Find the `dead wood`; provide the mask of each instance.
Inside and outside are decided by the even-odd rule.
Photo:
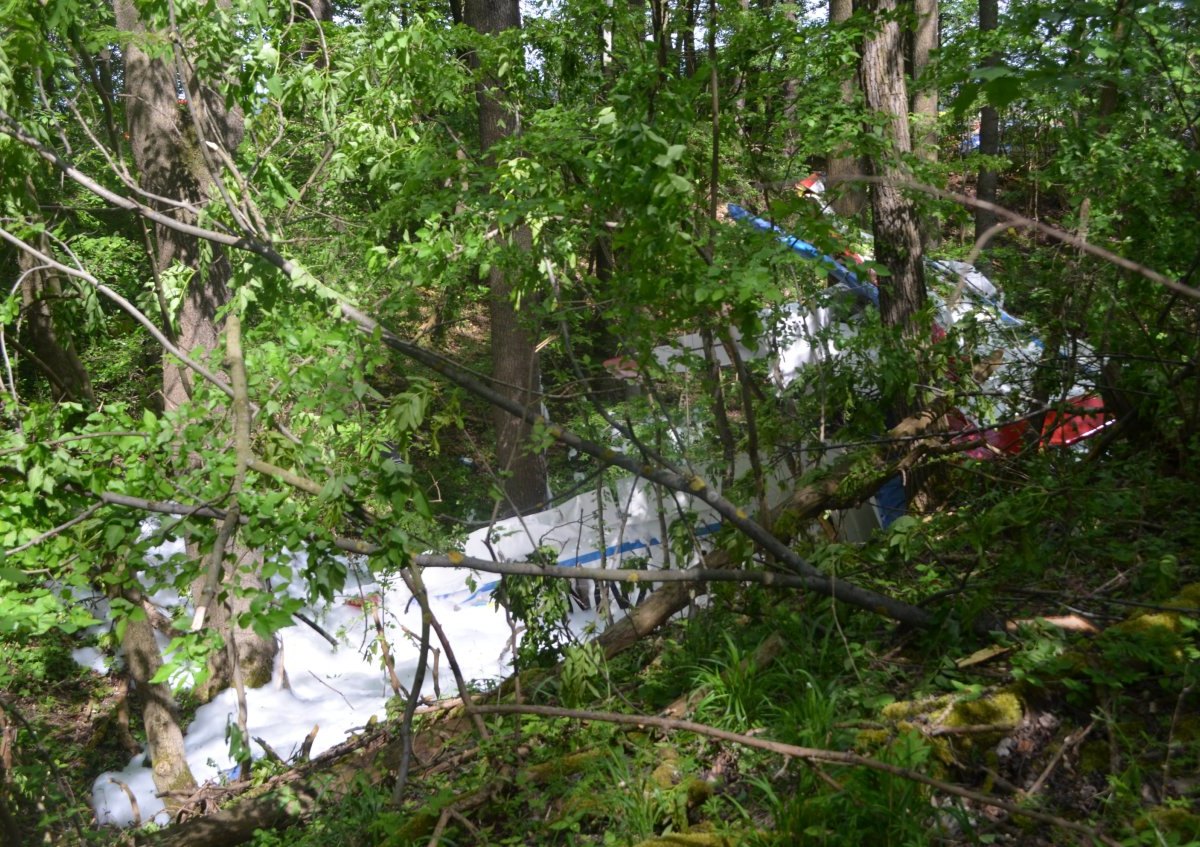
[[[1081,834],[1087,839],[1114,847],[1119,843],[1090,826],[1003,800],[992,795],[928,776],[918,771],[854,753],[822,748],[803,747],[729,731],[690,721],[654,716],[567,709],[555,707],[518,704],[499,705],[477,705],[471,708],[481,714],[512,715],[527,714],[591,722],[596,721],[642,728],[653,727],[670,732],[682,731],[761,750],[804,761],[858,767],[884,773],[927,786],[937,791],[969,800],[982,806],[1001,810],[1013,815]]]

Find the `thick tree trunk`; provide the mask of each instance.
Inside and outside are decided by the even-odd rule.
[[[844,150],[833,151],[829,160],[827,170],[833,198],[831,204],[834,211],[840,215],[851,217],[861,212],[866,203],[866,193],[860,185],[841,181],[859,176],[864,172],[864,166],[860,159]],[[829,0],[829,22],[835,25],[849,20],[853,12],[854,0]],[[853,102],[855,94],[855,77],[858,69],[849,69],[841,81],[841,93],[843,102],[849,104]]]
[[[984,156],[997,156],[999,151],[999,122],[998,111],[992,105],[984,105],[980,113],[980,139],[979,152]],[[976,194],[979,200],[995,204],[997,197],[997,187],[998,175],[991,167],[984,165],[978,173]],[[981,33],[986,33],[996,30],[998,23],[998,0],[979,0],[979,12],[978,25]],[[975,236],[977,241],[996,224],[996,216],[992,211],[976,207],[975,214]],[[994,65],[999,61],[995,55],[990,55],[983,63],[985,67]]]
[[[179,722],[176,704],[169,683],[151,683],[152,679],[162,666],[162,660],[150,621],[143,615],[139,617],[131,616],[125,620],[122,643],[128,672],[142,701],[142,714],[155,787],[168,810],[176,808],[198,787],[187,763],[183,735]],[[140,597],[133,592],[125,597],[138,608],[141,604]]]
[[[871,187],[875,260],[887,268],[889,276],[880,283],[880,310],[885,325],[910,331],[912,317],[926,302],[921,233],[916,209],[895,182],[908,177],[901,158],[911,151],[901,32],[894,16],[897,0],[870,0],[869,6],[876,19],[876,28],[865,41],[862,60],[863,89],[868,106],[883,122],[890,149],[873,162],[873,171],[882,180]]]
[[[23,336],[25,345],[36,359],[36,366],[43,371],[50,383],[53,397],[57,401],[75,401],[91,405],[96,402],[89,376],[77,355],[70,335],[61,338],[54,319],[53,302],[62,300],[63,294],[60,281],[55,273],[42,267],[38,260],[23,250],[18,250],[17,263],[21,278],[22,316],[24,320]],[[38,249],[47,254],[53,252],[47,239],[43,236],[38,239]]]
[[[915,83],[912,106],[914,149],[918,156],[929,161],[936,161],[938,152],[937,119],[938,115],[938,91],[936,83],[926,77],[932,51],[938,46],[938,0],[914,0],[916,22],[913,34],[912,75]]]
[[[498,390],[526,407],[539,403],[540,371],[535,338],[527,321],[522,320],[513,298],[514,286],[508,272],[495,263],[489,271],[491,339],[494,377]],[[518,513],[535,510],[546,502],[547,480],[544,457],[530,448],[532,428],[529,424],[497,409],[493,414],[497,433],[497,459],[500,469],[507,474],[503,484],[506,497],[505,511]],[[496,80],[488,79],[481,83],[477,91],[481,148],[486,152],[497,142],[519,132],[517,117],[502,101],[503,93]],[[490,35],[521,26],[519,3],[515,0],[467,0],[464,9],[465,22],[480,33]],[[517,225],[508,235],[509,244],[527,253],[531,248],[531,234],[525,225]]]
[[[214,185],[219,176],[211,171],[200,138],[233,152],[243,137],[244,119],[239,110],[226,108],[223,95],[191,73],[181,80],[173,63],[148,56],[135,42],[146,31],[131,0],[115,0],[117,27],[134,34],[134,43],[125,44],[125,100],[128,137],[143,189],[158,196],[186,202],[191,208],[163,202],[161,211],[192,223],[196,207],[221,200]],[[177,321],[177,345],[202,360],[219,347],[218,311],[229,299],[230,266],[225,252],[209,244],[204,251],[199,240],[160,225],[155,228],[156,254],[153,259],[159,274],[178,264],[194,271],[185,291]],[[245,679],[269,680],[277,650],[274,640],[262,638],[249,629],[234,627]],[[174,410],[189,401],[193,390],[192,374],[169,356],[163,356],[163,408]],[[216,651],[211,679],[201,694],[211,695],[230,683],[229,667],[222,660],[225,651]],[[223,584],[260,587],[256,568],[239,568]],[[249,610],[249,599],[229,596],[230,613],[236,615]],[[231,637],[228,617],[216,613],[213,622],[225,638]],[[236,561],[246,560],[249,553],[233,544],[229,550]],[[181,97],[186,90],[198,99],[190,104]],[[198,558],[199,550],[188,550]]]
[[[495,267],[489,272],[491,340],[493,352],[493,376],[500,391],[527,407],[539,405],[540,371],[535,337],[513,303],[513,289],[505,272]],[[547,497],[547,474],[544,456],[530,447],[532,428],[529,424],[497,409],[493,414],[497,435],[497,458],[501,469],[509,474],[504,481],[504,490],[508,502],[506,511],[525,513],[544,508]],[[511,243],[526,252],[532,247],[528,227],[520,226],[511,234]]]

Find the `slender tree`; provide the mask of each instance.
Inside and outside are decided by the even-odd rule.
[[[912,41],[912,76],[914,80],[914,90],[912,100],[912,114],[914,127],[914,151],[922,158],[933,161],[937,159],[937,143],[938,92],[936,82],[927,76],[932,52],[938,46],[939,20],[938,0],[914,0],[915,24]]]
[[[527,321],[523,320],[514,302],[515,285],[509,271],[494,262],[489,271],[489,305],[493,375],[497,388],[506,396],[528,407],[539,403],[540,370],[535,338]],[[547,479],[544,457],[530,446],[531,427],[529,423],[497,409],[493,414],[497,435],[497,457],[500,469],[507,474],[504,483],[507,511],[522,512],[533,510],[546,501]],[[517,114],[506,105],[503,87],[497,79],[484,75],[477,88],[480,146],[486,153],[498,142],[518,132]],[[467,0],[464,6],[465,23],[483,35],[492,35],[521,26],[519,0]],[[531,234],[527,226],[519,223],[506,234],[509,245],[524,252],[531,251]]]
[[[903,192],[899,184],[908,175],[901,158],[911,152],[907,95],[904,75],[901,31],[896,16],[896,0],[869,0],[869,8],[874,18],[871,32],[865,40],[862,59],[862,83],[867,105],[882,123],[886,140],[884,150],[873,158],[873,170],[879,181],[873,184],[870,191],[873,223],[875,259],[887,268],[889,275],[880,286],[880,307],[884,325],[910,330],[912,317],[926,302],[921,235],[918,216],[913,203]]]
[[[995,157],[999,151],[999,118],[997,109],[988,103],[982,106],[980,113],[980,132],[979,153],[986,157]],[[986,158],[977,176],[977,196],[979,200],[995,204],[997,196],[997,174]],[[978,27],[981,34],[985,37],[996,29],[998,24],[998,0],[979,0]],[[996,224],[995,214],[985,208],[975,208],[975,236],[977,241]],[[994,54],[990,54],[983,62],[985,67],[995,66],[1000,58]]]
[[[850,216],[858,214],[866,204],[866,193],[854,182],[840,182],[862,174],[863,163],[848,150],[844,148],[834,151],[829,160],[827,171],[834,189],[832,207],[839,215]],[[851,19],[854,9],[854,0],[829,0],[829,20],[831,25],[843,24]],[[843,102],[848,104],[853,103],[855,96],[855,76],[858,69],[851,69],[841,80],[841,90]]]

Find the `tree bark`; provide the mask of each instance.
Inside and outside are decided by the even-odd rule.
[[[859,158],[842,149],[834,152],[829,159],[827,170],[832,191],[831,206],[837,214],[848,217],[856,216],[866,206],[866,193],[859,184],[842,181],[862,174],[865,168]],[[829,0],[829,20],[831,25],[843,24],[853,15],[854,0]],[[852,104],[855,96],[855,76],[858,69],[853,69],[841,80],[841,95],[843,103]]]
[[[53,398],[57,401],[72,401],[94,405],[95,397],[89,376],[78,356],[70,335],[61,336],[56,325],[53,304],[63,298],[61,283],[56,273],[43,267],[37,259],[23,250],[17,250],[17,266],[21,276],[20,285],[25,344],[36,359],[35,365],[44,372],[50,383]],[[41,252],[50,255],[53,251],[46,236],[40,234],[36,245]]]
[[[142,713],[155,788],[162,797],[168,811],[179,807],[183,799],[196,790],[197,784],[189,768],[176,704],[169,683],[151,683],[152,679],[162,666],[162,660],[150,622],[141,611],[141,599],[135,592],[127,592],[125,599],[134,604],[135,614],[125,620],[122,642],[128,673],[142,699]]]
[[[494,380],[499,391],[525,406],[534,406],[539,402],[540,372],[535,335],[514,304],[515,287],[509,273],[496,262],[489,271],[491,340]],[[546,503],[547,479],[544,457],[530,448],[531,424],[497,409],[492,413],[497,435],[497,460],[500,469],[507,474],[503,486],[507,503],[501,505],[505,512],[518,513],[533,511]],[[477,90],[480,144],[486,154],[495,143],[519,132],[516,115],[503,103],[503,87],[494,79],[482,80]],[[515,0],[467,0],[464,7],[465,23],[483,35],[492,35],[521,26],[519,3]],[[522,224],[513,228],[508,237],[509,245],[527,253],[531,250],[531,235],[527,226]]]
[[[142,187],[155,195],[185,202],[194,208],[205,203],[216,176],[210,173],[191,115],[197,116],[207,139],[219,143],[227,150],[236,149],[243,135],[244,121],[239,111],[226,109],[219,94],[192,74],[185,90],[202,92],[198,102],[189,104],[177,84],[176,67],[160,58],[150,58],[134,41],[125,46],[125,98],[128,136]],[[213,248],[207,261],[203,261],[200,241],[163,226],[155,226],[156,255],[154,261],[160,274],[178,264],[194,271],[185,292],[178,317],[178,345],[186,352],[208,353],[217,348],[219,332],[215,313],[229,298],[230,267],[223,251]],[[192,384],[187,369],[167,357],[164,361],[163,401],[165,409],[175,409],[191,398]],[[140,36],[147,33],[131,0],[115,0],[117,28]],[[194,211],[162,204],[159,211],[194,223]]]
[[[176,65],[148,55],[137,45],[137,38],[147,32],[131,0],[115,0],[116,26],[135,37],[124,46],[126,119],[129,140],[142,188],[157,196],[180,201],[188,205],[161,203],[159,211],[192,224],[196,219],[195,208],[221,200],[215,186],[219,176],[212,171],[200,141],[214,143],[232,153],[243,139],[244,119],[239,109],[226,107],[223,95],[186,67],[178,77]],[[231,268],[226,253],[215,245],[202,246],[200,240],[159,224],[155,228],[156,255],[152,258],[159,274],[180,265],[192,271],[178,314],[176,343],[184,351],[202,360],[219,347],[218,310],[228,302]],[[212,624],[226,638],[235,637],[245,679],[269,681],[277,648],[273,639],[263,639],[250,629],[237,626],[214,605]],[[188,369],[168,356],[163,356],[163,409],[175,410],[189,401],[194,387]],[[225,651],[215,651],[209,682],[196,693],[206,699],[230,683],[230,669],[224,658]],[[257,566],[237,568],[223,584],[253,589],[261,587]],[[249,598],[230,596],[230,606],[235,616],[249,610]],[[233,560],[255,562],[254,554],[231,545]],[[182,94],[190,91],[197,99],[189,104]],[[189,554],[199,559],[199,551],[189,547]]]
[[[695,75],[697,68],[696,42],[695,33],[697,14],[697,6],[698,0],[684,0],[685,6],[685,21],[681,36],[683,42],[682,51],[685,75],[690,78]]]
[[[891,180],[908,178],[902,157],[911,152],[906,88],[904,76],[901,31],[895,18],[896,0],[870,0],[869,7],[875,18],[875,30],[865,41],[862,60],[862,83],[868,108],[883,121],[887,150],[873,161],[873,170],[882,180],[872,185],[871,196],[875,260],[887,268],[889,276],[880,283],[880,308],[884,324],[910,333],[913,315],[925,305],[926,295],[919,219],[914,205]]]
[[[938,116],[938,91],[936,82],[926,78],[931,52],[938,46],[939,18],[938,0],[913,0],[916,22],[913,34],[912,74],[914,81],[912,111],[916,154],[925,160],[936,161],[938,152],[937,120]]]

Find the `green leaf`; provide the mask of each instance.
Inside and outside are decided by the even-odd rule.
[[[105,527],[104,538],[106,547],[110,549],[117,549],[126,536],[126,530],[122,524],[112,523]]]
[[[995,108],[1002,110],[1021,96],[1023,92],[1021,81],[1013,76],[1001,76],[988,82],[984,86],[984,92],[987,99]]]

